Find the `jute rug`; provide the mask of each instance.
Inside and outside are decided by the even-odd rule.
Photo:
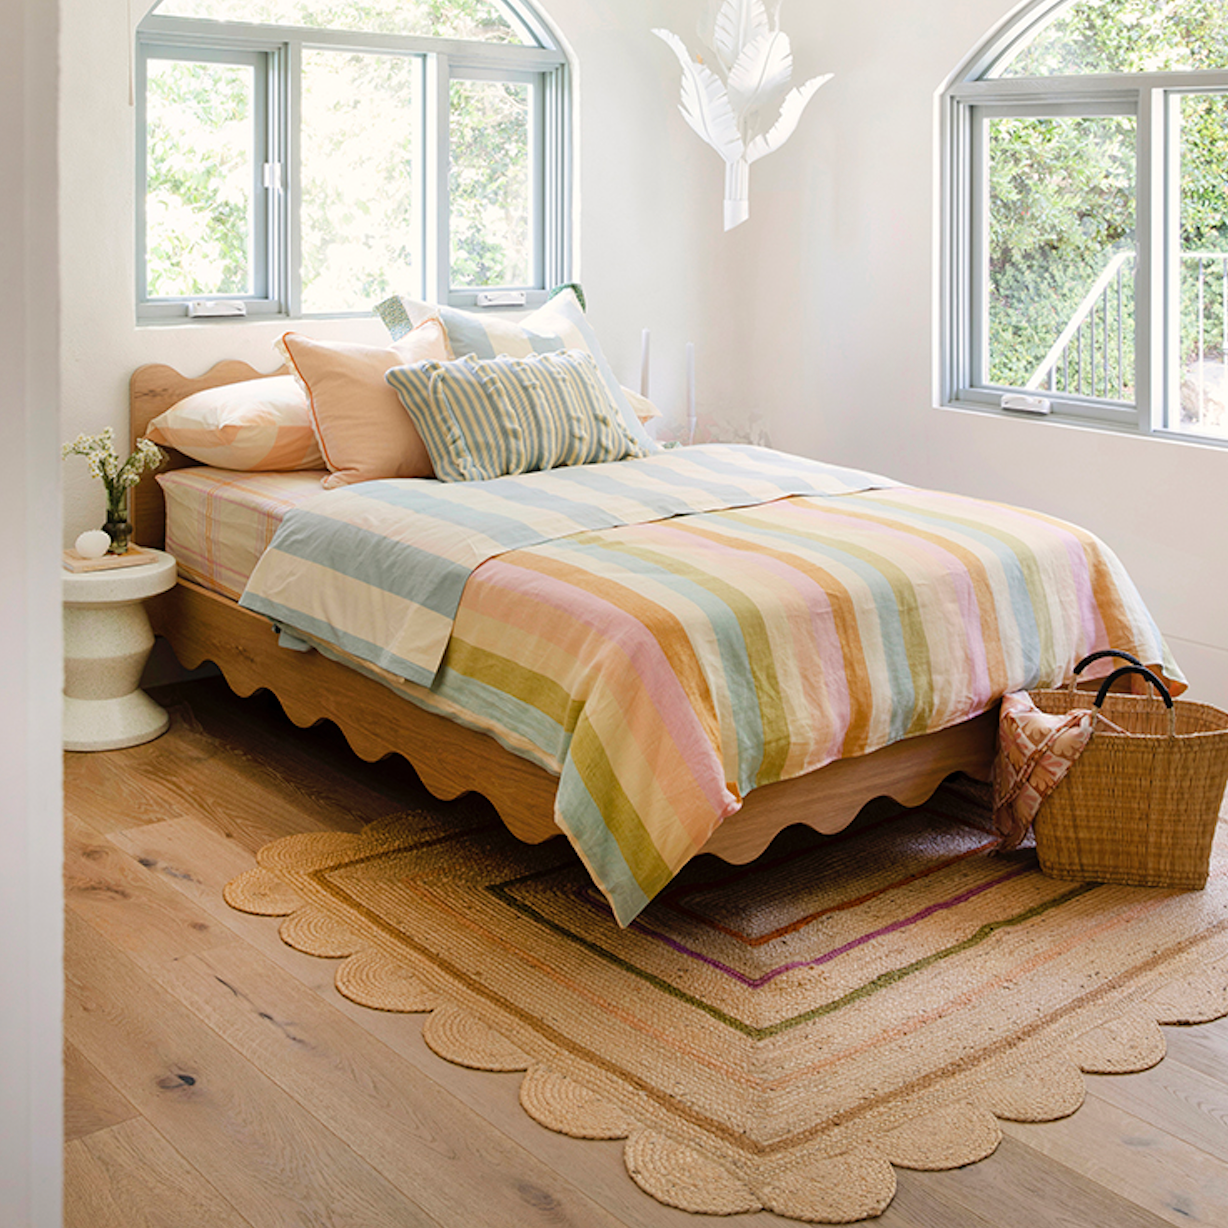
[[[566,844],[522,846],[495,823],[458,829],[434,815],[409,815],[351,834],[297,835],[264,848],[258,867],[229,884],[226,899],[242,911],[283,917],[281,937],[296,949],[338,960],[336,987],[355,1002],[386,1010],[426,1013],[424,1038],[439,1056],[471,1068],[524,1072],[520,1101],[534,1120],[580,1138],[624,1139],[626,1167],[639,1186],[662,1202],[694,1212],[724,1214],[762,1209],[804,1221],[846,1222],[881,1213],[894,1195],[896,1168],[946,1169],[981,1160],[1000,1142],[999,1119],[1035,1122],[1071,1115],[1084,1100],[1084,1072],[1131,1072],[1151,1067],[1165,1054],[1159,1023],[1195,1023],[1228,1014],[1228,844],[1221,840],[1208,889],[1187,893],[1054,881],[1038,873],[1033,850],[993,857],[982,791],[946,787],[922,809],[878,808],[836,837],[787,832],[755,863],[741,868],[701,857],[630,929],[620,930]]]

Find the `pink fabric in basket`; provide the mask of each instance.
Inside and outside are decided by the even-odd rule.
[[[1041,804],[1068,772],[1090,740],[1097,714],[1094,708],[1080,709],[1065,715],[1050,715],[1041,711],[1025,691],[1005,695],[1001,705],[998,751],[994,767],[994,825],[1001,838],[1000,848],[1006,850],[1017,847],[1029,830]]]

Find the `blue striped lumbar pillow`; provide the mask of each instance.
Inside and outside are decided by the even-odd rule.
[[[585,351],[565,350],[517,357],[506,355],[481,360],[471,355],[452,363],[426,362],[389,369],[385,378],[396,392],[426,445],[436,476],[443,481],[471,481],[552,468],[619,460],[648,454],[626,429],[620,413],[612,403],[593,357]]]
[[[521,357],[531,354],[571,349],[585,350],[592,355],[611,400],[618,409],[628,432],[647,454],[660,448],[644,429],[628,401],[603,352],[574,287],[562,287],[547,303],[527,315],[513,318],[497,312],[472,312],[401,297],[388,298],[373,309],[386,325],[394,341],[428,318],[438,319],[445,328],[453,357],[472,355],[482,360],[506,354]]]

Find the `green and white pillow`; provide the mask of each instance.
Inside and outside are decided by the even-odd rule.
[[[520,357],[505,355],[483,360],[471,355],[454,362],[428,361],[389,369],[385,380],[396,391],[426,446],[436,477],[445,481],[472,481],[559,467],[606,462],[647,455],[647,451],[629,433],[609,397],[593,356],[585,351],[562,350]]]
[[[564,350],[585,350],[592,356],[608,394],[622,418],[626,431],[648,455],[660,449],[643,428],[605,357],[574,287],[568,285],[553,295],[546,304],[519,320],[500,313],[475,313],[397,296],[378,304],[374,310],[388,328],[395,341],[428,318],[438,319],[444,326],[453,355],[458,358],[471,355],[481,360],[503,355],[521,357]]]

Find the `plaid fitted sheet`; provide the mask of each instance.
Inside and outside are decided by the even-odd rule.
[[[242,472],[204,466],[174,470],[157,475],[166,503],[166,550],[176,558],[181,576],[209,590],[238,600],[257,561],[268,547],[283,517],[293,507],[320,492],[325,471],[271,472]]]

